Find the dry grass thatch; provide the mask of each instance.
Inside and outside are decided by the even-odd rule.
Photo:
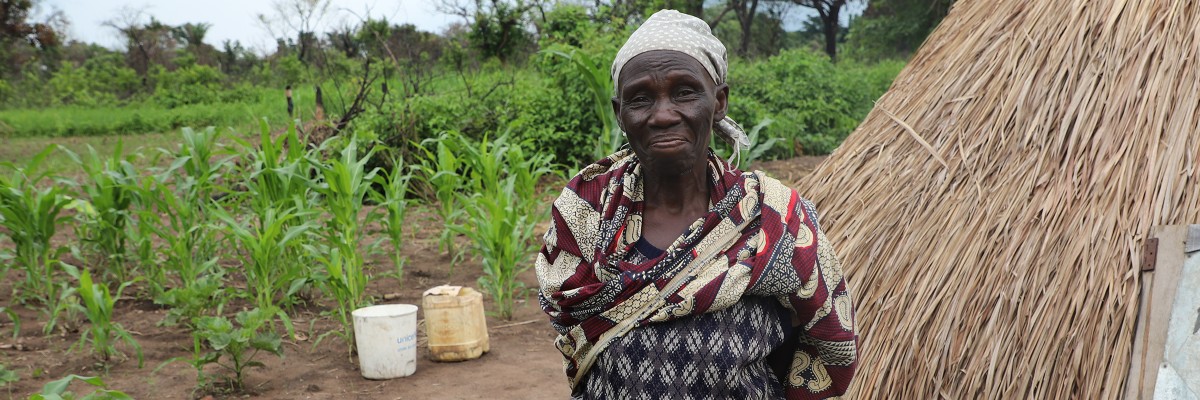
[[[860,367],[850,398],[967,398],[1112,399],[1120,396],[1130,361],[1138,298],[1139,262],[1143,240],[1154,225],[1200,222],[1200,50],[1200,2],[1192,0],[962,0],[932,35],[861,126],[800,188],[824,213],[822,220],[847,268],[856,299],[862,341]]]

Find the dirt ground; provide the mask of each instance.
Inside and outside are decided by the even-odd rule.
[[[563,399],[570,396],[560,356],[552,344],[555,333],[540,310],[534,293],[537,283],[532,268],[519,277],[531,291],[518,301],[512,321],[487,317],[491,351],[476,360],[448,363],[430,361],[426,347],[420,345],[416,373],[408,377],[379,381],[363,379],[340,338],[331,335],[315,347],[312,338],[337,327],[333,321],[319,315],[319,308],[294,310],[293,321],[303,340],[285,338],[283,358],[261,353],[256,359],[265,362],[265,367],[253,370],[246,379],[249,394],[228,395],[216,394],[213,398],[316,399]],[[39,391],[44,384],[72,373],[87,376],[102,375],[110,388],[123,391],[137,399],[204,399],[210,393],[195,390],[197,373],[188,363],[167,361],[190,354],[193,340],[185,329],[158,326],[167,311],[148,301],[124,298],[116,304],[115,320],[129,330],[144,349],[145,366],[139,369],[135,358],[112,364],[106,372],[85,349],[69,349],[79,339],[78,323],[69,331],[42,336],[44,317],[40,311],[16,307],[22,323],[20,337],[14,342],[8,334],[12,326],[6,318],[0,318],[0,364],[16,372],[21,380],[0,389],[0,397],[22,399]],[[409,217],[415,232],[403,249],[408,258],[403,285],[391,277],[374,279],[367,290],[381,304],[401,303],[420,304],[423,290],[442,284],[473,286],[481,273],[480,262],[469,257],[451,270],[448,258],[437,250],[436,237],[442,225],[429,213],[418,211]],[[823,159],[819,157],[805,157],[764,163],[755,166],[793,186]],[[14,270],[0,286],[0,296],[7,297],[20,274]],[[370,264],[390,267],[390,262],[382,255],[374,255]],[[93,389],[77,382],[70,387],[75,393],[89,393]],[[11,304],[10,299],[0,298],[0,304]],[[225,310],[238,309],[236,301]],[[422,332],[417,343],[424,344]]]

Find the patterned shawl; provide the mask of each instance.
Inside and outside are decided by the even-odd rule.
[[[839,262],[817,223],[814,208],[795,191],[760,172],[742,173],[710,153],[708,161],[712,192],[708,214],[694,222],[662,255],[639,265],[623,261],[641,235],[641,216],[644,209],[641,165],[631,151],[624,149],[582,170],[568,185],[553,205],[552,223],[536,262],[541,305],[559,334],[555,344],[564,356],[566,374],[573,388],[577,387],[610,340],[640,326],[725,309],[748,295],[775,297],[790,310],[801,329],[788,375],[783,383],[788,399],[826,398],[844,393],[855,371],[857,355],[852,306]]]

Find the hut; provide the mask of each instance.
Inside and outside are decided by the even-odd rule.
[[[950,399],[996,398],[1109,399],[1121,397],[1129,367],[1139,299],[1139,258],[1152,226],[1200,222],[1200,2],[1193,0],[960,0],[922,46],[862,124],[798,188],[824,211],[821,220],[845,265],[855,299],[861,340],[859,370],[849,398]]]

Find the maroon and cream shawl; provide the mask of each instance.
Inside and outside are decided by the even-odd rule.
[[[827,239],[817,225],[815,211],[797,192],[760,172],[741,172],[710,153],[708,169],[712,186],[709,211],[689,227],[661,256],[637,265],[623,261],[641,235],[641,216],[644,208],[641,164],[627,148],[585,168],[570,181],[552,208],[553,219],[536,262],[541,304],[559,334],[555,345],[563,353],[566,373],[573,389],[580,383],[609,341],[641,326],[724,309],[748,295],[775,297],[792,312],[801,332],[784,386],[788,399],[825,398],[844,394],[855,370],[857,355],[852,304],[840,265]]]

